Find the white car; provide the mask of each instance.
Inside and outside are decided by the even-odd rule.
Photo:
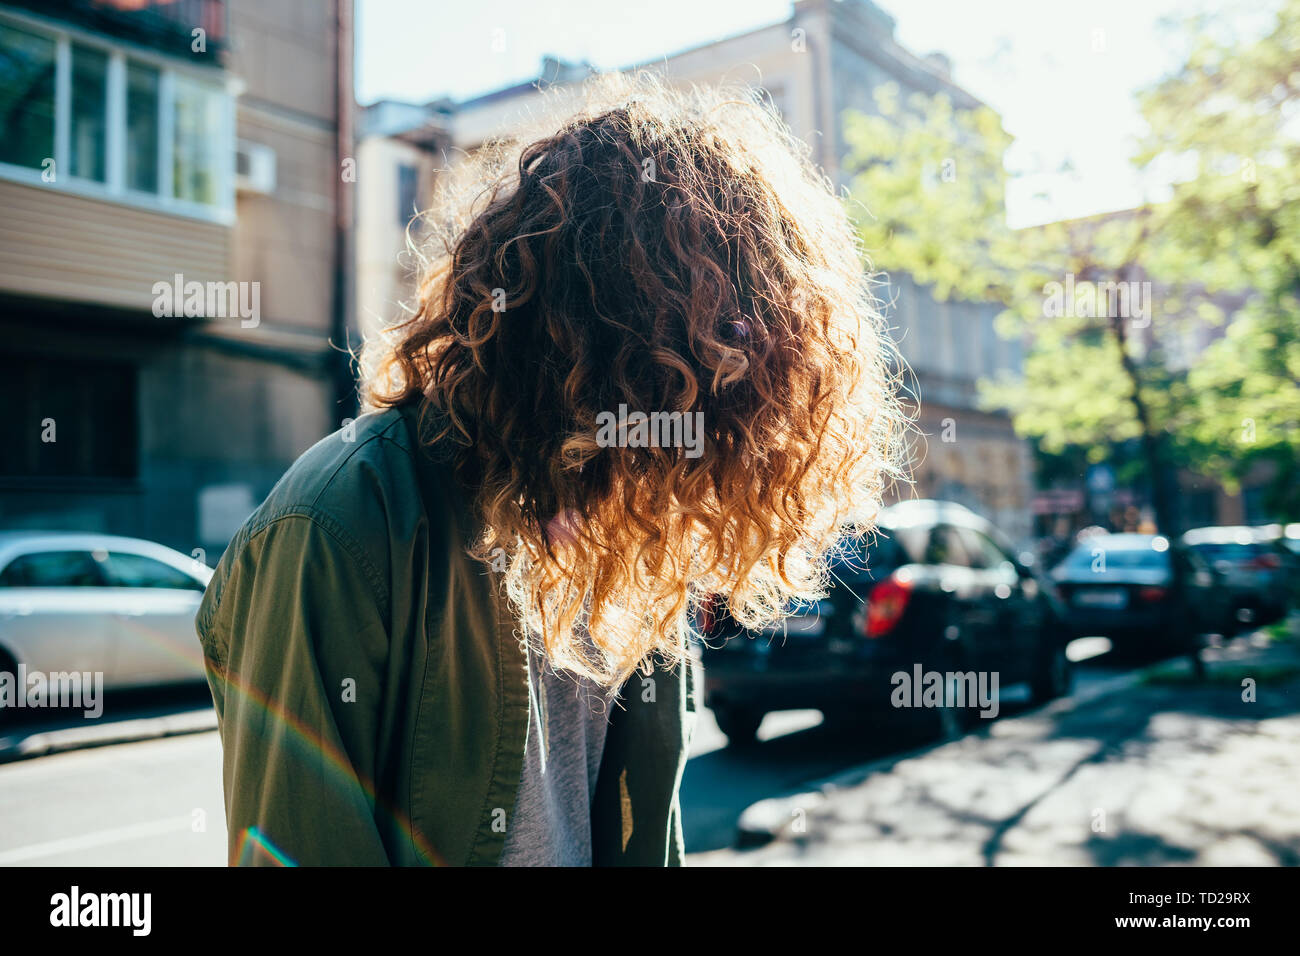
[[[19,664],[28,672],[102,672],[104,687],[124,688],[204,679],[203,659],[193,621],[212,572],[204,563],[158,544],[132,538],[75,532],[0,531],[0,671],[16,672]]]

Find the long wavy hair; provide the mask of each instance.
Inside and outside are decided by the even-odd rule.
[[[561,667],[615,688],[653,655],[673,665],[685,654],[692,610],[721,594],[736,621],[751,628],[779,620],[792,601],[815,599],[828,586],[826,554],[844,537],[869,531],[888,481],[900,475],[901,437],[909,425],[895,395],[900,366],[876,310],[864,259],[843,206],[771,107],[753,92],[669,88],[652,75],[593,77],[541,131],[490,144],[443,173],[440,191],[421,223],[422,277],[410,316],[367,341],[362,354],[366,401],[373,408],[424,400],[441,427],[434,440],[451,442],[457,475],[472,492],[483,532],[472,554],[502,573],[521,636]],[[701,414],[703,447],[633,447],[646,442],[601,440],[601,425],[622,406],[634,412]]]

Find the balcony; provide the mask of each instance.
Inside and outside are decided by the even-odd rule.
[[[228,44],[228,6],[226,0],[6,0],[3,6],[24,9],[39,15],[60,20],[82,29],[124,40],[187,60],[218,65],[222,63]],[[195,49],[195,29],[203,30],[203,49]]]

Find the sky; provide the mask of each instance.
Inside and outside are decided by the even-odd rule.
[[[896,40],[916,54],[939,50],[952,60],[954,80],[999,112],[1015,142],[1006,159],[1013,176],[1007,195],[1008,220],[1014,227],[1126,208],[1159,194],[1161,183],[1141,181],[1128,162],[1143,128],[1134,94],[1178,66],[1176,43],[1168,23],[1209,5],[1209,0],[878,0],[877,5],[896,19]],[[536,78],[545,54],[610,69],[645,61],[789,18],[790,0],[357,0],[357,97],[363,105],[385,97],[419,102],[444,96],[459,99]],[[1243,23],[1263,29],[1277,0],[1228,1]]]

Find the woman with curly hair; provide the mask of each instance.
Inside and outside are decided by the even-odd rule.
[[[365,345],[366,398],[373,411],[308,451],[283,478],[225,552],[197,620],[221,727],[232,863],[676,865],[683,854],[678,793],[696,701],[696,666],[687,651],[692,615],[704,599],[723,594],[736,621],[751,628],[777,620],[791,601],[813,599],[827,587],[825,557],[842,536],[866,533],[895,467],[903,419],[894,396],[894,360],[872,304],[862,258],[843,208],[776,116],[751,94],[672,90],[646,76],[604,77],[587,84],[581,109],[540,132],[486,148],[443,177],[443,191],[425,218],[424,272],[411,316]]]

